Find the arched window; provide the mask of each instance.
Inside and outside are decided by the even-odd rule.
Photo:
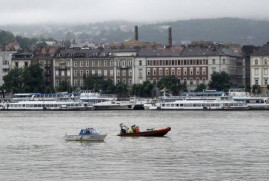
[[[268,65],[268,59],[266,57],[264,60],[264,65]]]
[[[255,65],[258,65],[258,59],[255,59]]]

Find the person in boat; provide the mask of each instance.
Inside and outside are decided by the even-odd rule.
[[[129,131],[129,133],[134,133],[134,131],[133,126],[130,126]]]
[[[127,131],[129,128],[125,125],[122,123],[120,125],[121,129],[121,133],[127,133]]]
[[[133,125],[131,126],[129,131],[131,132],[129,133],[136,133],[140,132],[139,127],[140,126]]]

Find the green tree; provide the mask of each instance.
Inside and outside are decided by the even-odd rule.
[[[153,87],[154,88],[153,84],[149,81],[145,81],[144,83],[143,81],[143,97],[151,97],[152,91]]]
[[[206,85],[204,84],[199,84],[195,90],[193,91],[197,92],[201,92],[206,89]]]
[[[215,72],[212,74],[211,79],[208,85],[209,85],[210,88],[215,89],[218,91],[222,91],[222,90],[226,92],[227,92],[230,87],[231,83],[230,82],[230,77],[226,72],[222,71],[221,73]]]
[[[150,97],[151,95],[152,90],[154,86],[153,85],[150,81],[147,81],[143,82],[143,84],[133,84],[131,91],[131,95],[134,95],[142,97]]]
[[[47,48],[48,46],[46,42],[44,41],[40,41],[36,43],[35,48]]]
[[[15,93],[19,92],[22,89],[23,85],[23,69],[21,68],[15,68],[9,71],[8,75],[7,75],[3,77],[4,82],[3,87],[8,91],[13,91],[11,92]]]
[[[6,31],[4,31],[0,30],[0,43],[5,46],[7,44],[14,41],[15,39],[14,35],[10,32]]]
[[[86,89],[93,90],[97,92],[101,91],[100,90],[107,93],[114,93],[115,91],[115,87],[112,80],[111,79],[105,80],[103,79],[105,78],[95,75],[94,75],[87,77],[85,80],[85,86],[84,86]]]
[[[39,40],[35,38],[32,38],[32,39],[19,36],[16,36],[15,38],[19,44],[22,49],[25,50],[32,49],[33,45]]]
[[[136,96],[142,97],[143,93],[143,85],[141,84],[133,84],[131,90],[130,94]]]
[[[159,81],[157,85],[157,86],[159,89],[163,89],[165,88],[171,91],[172,91],[173,96],[174,95],[178,95],[180,91],[186,91],[187,89],[186,90],[186,85],[182,84],[179,84],[178,79],[174,76],[164,76],[166,77],[162,77]]]
[[[55,91],[53,87],[49,86],[48,85],[45,89],[45,93],[55,93]]]
[[[72,88],[67,81],[64,81],[60,82],[60,83],[58,87],[57,88],[58,93],[59,92],[63,92],[67,91],[68,92],[72,92]]]
[[[254,86],[253,84],[252,91],[252,92],[256,94],[261,93],[261,89],[260,85],[255,84]]]
[[[88,77],[85,80],[85,88],[91,90],[93,90],[97,92],[100,91],[104,80],[102,79],[104,78],[96,75],[93,75]]]
[[[115,93],[118,94],[119,97],[126,97],[128,92],[127,85],[122,82],[119,82],[116,86]]]
[[[102,86],[102,91],[106,92],[107,93],[114,93],[116,88],[112,80],[110,79],[106,80],[104,80]]]
[[[24,69],[23,74],[23,79],[24,87],[28,86],[30,88],[30,92],[44,92],[45,87],[44,83],[43,74],[43,70],[40,66],[39,64],[33,64],[28,67]]]

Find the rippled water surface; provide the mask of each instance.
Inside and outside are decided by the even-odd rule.
[[[212,111],[103,111],[91,111],[87,112],[0,112],[0,180],[62,180],[183,180],[268,180],[269,176],[269,111]],[[160,128],[169,126],[173,129],[164,137],[157,138],[151,137],[127,138],[115,136],[119,131],[119,125],[122,121],[127,125],[138,124],[141,130],[148,128]],[[94,127],[101,133],[107,133],[106,141],[97,143],[81,142],[65,142],[64,137],[65,133],[72,134],[77,134],[81,128]]]

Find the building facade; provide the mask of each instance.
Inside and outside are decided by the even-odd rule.
[[[263,93],[265,93],[268,91],[267,89],[269,78],[269,43],[268,41],[265,45],[260,48],[250,56],[250,84],[252,88],[253,86],[254,85],[260,85],[262,94]]]
[[[120,82],[126,84],[129,88],[134,84],[141,84],[147,80],[151,81],[155,86],[162,77],[171,75],[176,77],[181,84],[185,83],[189,91],[193,90],[201,83],[207,85],[211,79],[211,75],[215,72],[225,71],[230,75],[233,86],[244,85],[244,62],[242,56],[225,47],[193,45],[183,49],[141,49],[131,48],[125,49],[121,48],[107,49],[92,49],[70,48],[61,49],[52,57],[48,58],[36,57],[37,61],[43,65],[45,77],[50,78],[51,85],[55,88],[59,86],[61,82],[65,81],[75,87],[84,87],[86,78],[91,75],[96,75],[113,81],[115,85]],[[25,60],[21,64],[17,63],[18,67],[25,65]]]
[[[33,56],[33,54],[31,53],[16,53],[12,55],[11,63],[11,67],[12,69],[15,68],[22,68],[29,67],[31,63],[31,59]]]
[[[11,63],[12,55],[17,52],[13,51],[0,51],[0,86],[2,86],[4,84],[3,77],[8,74],[11,68]]]

